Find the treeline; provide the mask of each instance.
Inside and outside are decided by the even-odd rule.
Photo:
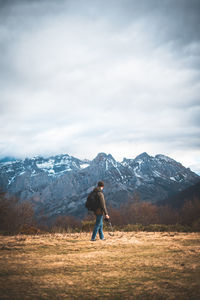
[[[159,206],[149,203],[140,201],[138,197],[135,197],[130,201],[118,208],[108,207],[111,222],[115,229],[122,230],[169,230],[179,228],[184,231],[200,231],[200,198],[196,196],[185,200],[183,205],[180,209],[173,208],[169,205]],[[26,234],[32,234],[48,232],[61,232],[86,231],[91,230],[94,224],[94,217],[93,213],[90,213],[81,220],[71,216],[60,216],[50,220],[44,216],[36,217],[34,214],[34,208],[30,202],[21,202],[15,197],[7,197],[2,192],[0,195],[0,233],[7,234],[15,234],[19,233]]]
[[[33,207],[30,202],[26,201],[24,202],[20,202],[18,198],[14,197],[15,196],[7,197],[4,193],[0,193],[0,232],[3,233],[12,234],[19,233],[22,229],[26,227],[27,228],[36,227],[36,224]]]
[[[0,192],[0,234],[38,234],[48,232],[67,232],[77,230],[81,231],[82,225],[81,220],[76,218],[72,216],[60,216],[53,219],[49,219],[46,215],[40,214],[41,216],[35,215],[34,206],[28,201],[20,201],[18,197],[13,196],[9,196],[4,193]]]
[[[113,224],[122,227],[132,223],[134,225],[139,224],[144,226],[148,226],[152,224],[169,225],[174,225],[179,224],[183,226],[187,226],[196,231],[200,231],[200,199],[196,198],[192,198],[185,201],[183,206],[179,209],[175,209],[168,205],[160,206],[145,202],[136,202],[128,203],[124,205],[119,208],[114,208],[110,207],[109,211]]]

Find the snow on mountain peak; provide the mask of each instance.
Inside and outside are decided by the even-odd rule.
[[[96,184],[100,180],[105,181],[105,193],[107,193],[110,203],[112,204],[124,202],[137,191],[142,201],[155,201],[164,199],[171,193],[175,193],[199,181],[199,177],[187,169],[177,162],[163,155],[150,156],[146,153],[142,153],[134,159],[125,159],[121,162],[116,161],[111,154],[99,153],[96,158],[91,161],[83,160],[67,155],[60,155],[48,157],[37,157],[30,159],[20,160],[11,164],[0,164],[0,182],[2,187],[8,192],[19,195],[21,199],[33,199],[33,197],[40,198],[44,206],[45,213],[52,215],[62,212],[68,214],[74,212],[78,214],[84,210],[83,205],[87,194]],[[55,199],[55,201],[49,201],[49,199]],[[40,202],[37,207],[40,209]]]
[[[84,164],[80,164],[80,168],[83,169],[84,169],[90,166],[90,164],[88,163],[82,163]]]
[[[151,157],[152,156],[150,156],[145,152],[141,153],[143,154],[138,155],[135,159],[135,161],[139,161],[140,160],[141,161],[142,159],[142,161],[147,159]]]
[[[169,157],[162,154],[159,154],[154,157],[157,159],[163,160],[170,163],[173,162],[177,162],[175,160]]]

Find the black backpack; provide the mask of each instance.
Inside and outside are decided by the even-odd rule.
[[[96,211],[96,210],[99,206],[99,200],[98,196],[97,191],[92,190],[94,191],[90,192],[90,193],[87,198],[87,200],[85,204],[85,207],[90,211]]]

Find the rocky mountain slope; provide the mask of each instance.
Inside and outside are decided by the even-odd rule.
[[[104,180],[105,184],[104,191],[108,204],[117,207],[131,199],[137,194],[141,200],[155,203],[166,198],[171,196],[200,181],[200,177],[174,160],[166,156],[162,155],[150,156],[146,153],[142,153],[134,159],[125,159],[121,162],[117,162],[110,154],[100,153],[92,161],[84,160],[80,160],[67,154],[54,156],[48,158],[38,157],[23,160],[9,161],[0,161],[0,185],[1,189],[20,198],[22,200],[29,200],[33,202],[37,213],[41,212],[47,215],[52,216],[63,214],[70,214],[78,216],[83,216],[86,212],[84,205],[87,195],[99,180]]]
[[[163,200],[158,202],[157,205],[168,205],[178,210],[183,207],[185,203],[189,201],[193,203],[195,202],[199,202],[200,204],[200,180],[199,182],[191,186],[190,186],[182,191],[167,198]]]

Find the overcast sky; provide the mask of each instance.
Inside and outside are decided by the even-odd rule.
[[[10,155],[21,157],[66,153],[81,158],[93,159],[99,152],[111,153],[119,162],[123,157],[132,158],[143,152],[153,155],[161,153],[171,157],[194,170],[200,169],[200,19],[200,0],[194,0],[74,0],[0,0],[0,150],[0,157]]]

